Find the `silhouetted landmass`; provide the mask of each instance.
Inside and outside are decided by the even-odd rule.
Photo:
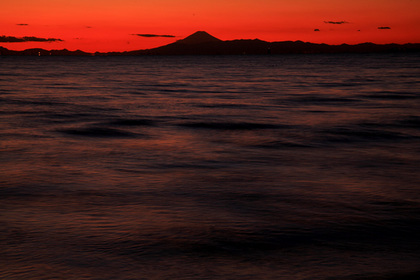
[[[203,31],[199,31],[185,38],[167,45],[152,49],[127,52],[126,54],[137,55],[226,55],[249,54],[255,55],[270,54],[299,54],[322,53],[358,53],[381,52],[395,52],[420,51],[420,44],[406,44],[402,45],[396,44],[389,44],[381,45],[370,43],[366,43],[354,45],[343,44],[339,45],[318,44],[299,41],[268,42],[257,39],[251,40],[240,39],[240,40],[223,41],[218,39]]]
[[[56,50],[30,49],[22,51],[12,51],[0,46],[0,55],[95,55],[99,56],[120,55],[236,55],[245,54],[254,55],[277,54],[323,54],[346,53],[375,53],[398,52],[420,52],[420,43],[396,44],[383,44],[365,43],[353,45],[344,44],[338,45],[319,44],[297,41],[268,42],[257,39],[244,39],[224,41],[213,36],[204,31],[199,31],[187,37],[170,44],[155,48],[143,50],[129,51],[125,52],[91,53],[80,51]]]
[[[68,49],[56,50],[46,50],[39,48],[37,48],[27,49],[23,51],[19,51],[9,50],[6,48],[0,46],[0,55],[16,55],[45,56],[74,56],[93,55],[90,53],[81,51],[81,50],[72,51],[66,50]]]

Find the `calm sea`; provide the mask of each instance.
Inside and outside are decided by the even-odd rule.
[[[218,56],[134,57],[0,57],[0,279],[83,279],[87,280],[182,279],[307,279],[419,279],[420,257],[420,54],[383,54],[376,55]]]

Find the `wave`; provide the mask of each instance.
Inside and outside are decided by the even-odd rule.
[[[296,102],[303,105],[312,104],[321,104],[340,105],[349,105],[353,103],[361,102],[362,101],[355,98],[344,97],[330,96],[326,94],[322,95],[307,94],[303,95],[289,98],[286,100]]]
[[[408,115],[410,116],[399,117],[395,118],[395,119],[390,121],[386,120],[382,120],[379,122],[361,122],[360,124],[361,126],[374,127],[378,127],[399,128],[403,128],[420,129],[420,116],[414,115]]]
[[[133,119],[124,118],[120,118],[109,122],[108,124],[112,125],[123,126],[156,126],[156,121],[149,119],[139,119],[131,118]]]
[[[408,135],[408,134],[380,129],[365,128],[361,126],[337,126],[322,131],[322,134],[326,134],[325,139],[331,142],[346,142],[350,143],[361,142],[377,142],[398,141],[410,139],[417,139],[417,137],[412,135]]]
[[[383,91],[379,92],[375,92],[358,95],[358,97],[362,98],[373,99],[394,100],[403,100],[414,99],[418,99],[420,98],[420,94],[415,92],[392,92]]]
[[[273,129],[279,129],[288,128],[291,126],[285,125],[263,123],[241,122],[187,122],[178,124],[178,126],[190,128],[202,129],[219,130],[252,130]]]
[[[89,137],[102,138],[119,138],[134,137],[138,137],[139,135],[140,134],[135,134],[130,132],[118,129],[109,128],[101,127],[87,127],[85,128],[80,128],[66,129],[56,130],[59,132],[70,135],[77,136]]]

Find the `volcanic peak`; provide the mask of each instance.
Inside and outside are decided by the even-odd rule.
[[[177,41],[177,43],[190,44],[197,44],[215,42],[219,42],[223,41],[215,37],[204,31],[198,31],[194,33],[183,39]]]

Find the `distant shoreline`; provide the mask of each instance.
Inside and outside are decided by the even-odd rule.
[[[415,53],[420,52],[420,44],[406,44],[402,45],[398,44],[390,44],[382,45],[372,44],[367,47],[363,46],[363,44],[353,45],[325,45],[320,49],[303,48],[301,49],[292,49],[294,41],[287,49],[279,50],[260,50],[247,52],[245,51],[225,51],[225,52],[218,50],[213,51],[209,50],[201,51],[195,51],[190,53],[181,50],[175,53],[158,51],[151,49],[133,51],[115,52],[85,52],[80,50],[72,51],[65,49],[58,50],[34,49],[28,49],[21,51],[10,50],[0,46],[0,56],[148,56],[171,55],[271,55],[294,54],[333,54],[356,53],[362,54],[365,53]],[[303,43],[306,44],[315,45],[311,43]]]
[[[256,39],[242,39],[226,41],[221,40],[211,35],[204,31],[199,31],[187,37],[170,44],[151,49],[117,52],[85,52],[80,50],[70,51],[66,49],[58,50],[47,50],[39,48],[35,48],[18,51],[10,50],[0,46],[0,55],[5,56],[75,56],[129,56],[152,55],[266,55],[289,54],[328,54],[351,53],[397,53],[420,52],[420,43],[394,44],[386,44],[364,43],[351,45],[347,44],[335,45],[321,44],[298,41],[291,41],[269,42]]]

